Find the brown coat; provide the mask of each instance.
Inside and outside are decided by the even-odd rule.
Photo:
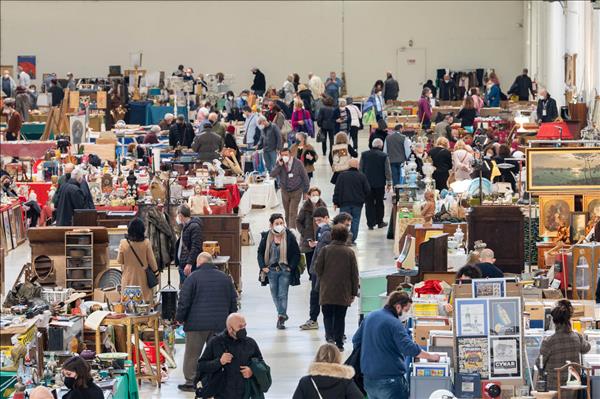
[[[293,144],[290,149],[290,153],[292,157],[300,159],[302,161],[306,171],[308,173],[314,172],[315,168],[314,164],[307,164],[303,161],[305,156],[308,151],[312,151],[313,155],[316,158],[312,161],[316,162],[318,159],[318,155],[313,146],[307,143],[304,146],[301,153],[298,155],[298,144]]]
[[[300,247],[302,253],[310,252],[314,250],[308,244],[308,239],[316,240],[315,234],[316,226],[314,222],[313,213],[316,208],[322,207],[326,207],[326,203],[321,199],[315,204],[312,203],[310,199],[308,199],[303,204],[296,219],[296,226],[301,236]]]
[[[540,354],[543,355],[544,362],[548,375],[548,390],[557,390],[557,379],[555,369],[565,365],[566,361],[569,361],[581,364],[581,355],[589,352],[591,345],[579,334],[563,326],[559,326],[554,335],[544,339],[541,345]],[[566,371],[561,374],[562,384],[566,383],[567,375]],[[567,398],[573,396],[566,396]]]
[[[136,242],[130,241],[132,246],[124,238],[120,243],[118,254],[117,262],[122,265],[122,278],[121,283],[122,287],[129,286],[140,286],[142,289],[144,300],[149,303],[152,299],[152,290],[148,287],[145,270],[148,266],[154,271],[158,270],[152,247],[148,238],[140,242]],[[141,266],[130,246],[134,248],[137,254],[145,264]]]
[[[333,305],[350,306],[353,300],[358,294],[359,278],[357,262],[355,254],[352,248],[346,244],[338,241],[333,241],[320,251],[315,264],[315,270],[319,280],[320,287],[319,291],[320,297],[320,305]]]

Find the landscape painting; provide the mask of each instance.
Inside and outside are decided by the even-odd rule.
[[[559,192],[563,193],[572,192],[580,193],[584,190],[600,190],[600,148],[590,148],[557,147],[553,148],[527,148],[527,192]]]

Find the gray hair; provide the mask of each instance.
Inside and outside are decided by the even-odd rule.
[[[83,172],[81,168],[77,167],[71,173],[71,178],[76,179],[74,180],[80,181],[83,177]]]
[[[203,261],[202,264],[207,263],[211,263],[213,260],[213,258],[211,254],[207,252],[203,252],[198,255],[196,262],[197,265],[201,264],[201,260]]]
[[[377,148],[382,149],[384,145],[383,139],[377,138],[373,140],[372,145],[373,148]]]
[[[153,125],[150,130],[150,132],[155,133],[159,133],[161,130],[159,126],[157,125]]]
[[[261,124],[262,122],[266,122],[267,120],[267,118],[263,115],[259,115],[257,118],[257,124]]]
[[[339,99],[338,100],[339,107],[345,107],[347,105],[347,101],[345,99],[341,98]]]
[[[166,113],[164,116],[164,118],[165,120],[174,119],[174,114],[170,113]]]

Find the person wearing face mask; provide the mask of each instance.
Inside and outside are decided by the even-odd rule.
[[[244,131],[245,133],[244,138],[244,142],[250,148],[259,143],[260,137],[261,132],[257,125],[258,118],[258,114],[253,111],[249,106],[242,107],[243,116],[245,120],[244,125]]]
[[[263,279],[263,285],[269,284],[272,298],[278,314],[276,329],[285,329],[285,321],[288,320],[287,309],[289,285],[299,285],[299,275],[297,266],[300,260],[300,250],[294,234],[285,227],[284,217],[280,214],[276,213],[271,215],[269,219],[270,226],[269,230],[261,233],[261,239],[257,253],[257,258],[261,276],[266,276],[267,279]]]
[[[34,85],[30,85],[28,90],[28,94],[30,98],[31,109],[34,110],[38,108],[37,105],[38,91],[37,93],[36,86]]]
[[[312,258],[311,264],[308,265],[309,275],[311,286],[309,306],[309,320],[300,326],[300,330],[318,330],[319,326],[317,321],[321,308],[319,302],[319,284],[318,277],[315,270],[315,265],[319,252],[332,242],[331,233],[332,227],[330,224],[329,214],[326,207],[319,207],[314,210],[313,215],[314,222],[317,227],[315,236],[317,240],[309,244],[310,247],[314,248]],[[341,225],[349,231],[351,226],[352,216],[345,212],[341,212],[333,218],[333,225]],[[347,243],[351,244],[352,241],[350,232]]]
[[[352,217],[352,225],[351,229],[353,242],[355,245],[358,234],[362,209],[367,197],[371,192],[370,185],[366,176],[358,170],[359,166],[359,160],[353,157],[349,162],[349,169],[340,173],[335,184],[333,199],[334,209],[339,208],[341,212],[349,213]]]
[[[539,122],[543,123],[552,122],[558,118],[558,111],[556,102],[550,95],[545,88],[542,88],[539,93],[539,97],[537,107],[537,118]]]
[[[4,106],[3,113],[7,121],[7,126],[5,132],[5,139],[8,141],[14,141],[19,139],[20,135],[20,130],[23,124],[23,118],[19,112],[15,110],[16,104],[15,99],[9,98],[4,101]]]
[[[261,133],[257,146],[258,149],[263,151],[263,158],[266,170],[270,172],[274,169],[277,157],[277,151],[281,149],[283,146],[282,138],[280,130],[274,123],[268,121],[262,114],[257,117],[257,126]]]
[[[180,146],[190,147],[194,138],[194,134],[192,125],[188,122],[185,121],[185,117],[182,115],[178,115],[176,122],[170,125],[169,130],[169,145],[173,148]]]
[[[302,163],[299,159],[292,157],[288,148],[283,148],[277,161],[277,165],[273,168],[270,174],[271,178],[276,178],[281,189],[282,202],[284,210],[286,223],[290,229],[296,229],[296,217],[298,213],[298,208],[303,195],[307,193],[309,188],[309,180],[307,172]]]
[[[209,253],[203,252],[198,257],[196,262],[197,270],[191,274],[185,281],[180,292],[175,319],[182,324],[185,332],[185,350],[183,368],[183,372],[185,379],[185,384],[179,385],[178,389],[191,392],[195,391],[194,381],[196,380],[196,366],[205,344],[213,335],[225,329],[228,315],[237,312],[237,302],[238,296],[231,278],[214,265],[212,257]]]
[[[62,372],[64,385],[70,390],[61,397],[64,399],[104,399],[103,391],[94,383],[91,374],[91,369],[87,362],[79,356],[73,356],[64,362],[62,366]]]
[[[399,89],[399,85],[397,80],[393,78],[392,73],[388,71],[386,74],[386,79],[384,83],[384,101],[386,102],[392,100],[394,101],[398,99]]]
[[[14,79],[10,75],[8,69],[3,71],[1,88],[4,93],[7,97],[11,97],[14,96],[17,85]]]
[[[357,262],[355,252],[347,242],[349,233],[345,225],[334,225],[331,231],[331,243],[320,251],[314,265],[314,269],[319,281],[319,302],[323,312],[326,340],[336,345],[340,351],[344,350],[343,343],[345,328],[345,318],[347,310],[358,294],[359,283]]]
[[[203,236],[202,232],[203,228],[201,219],[197,217],[192,217],[190,208],[186,205],[182,205],[178,208],[178,212],[176,217],[177,223],[181,228],[181,233],[179,238],[176,243],[176,255],[175,262],[178,266],[180,278],[180,284],[183,284],[185,280],[196,268],[195,266],[198,255],[202,252]]]
[[[452,101],[456,99],[456,86],[455,81],[451,79],[449,74],[445,74],[440,84],[440,101]]]
[[[321,190],[317,187],[311,187],[307,193],[309,200],[304,202],[296,218],[296,225],[301,237],[300,244],[300,251],[305,254],[306,260],[306,264],[311,265],[314,247],[316,245],[315,224],[313,213],[317,208],[327,206],[321,197]]]
[[[423,351],[412,339],[403,322],[407,317],[411,307],[412,300],[406,292],[398,291],[391,293],[384,308],[370,313],[365,318],[353,338],[354,349],[360,348],[360,365],[364,378],[364,386],[369,398],[376,399],[388,399],[392,398],[405,399],[409,398],[409,388],[406,378],[407,370],[405,364],[405,357],[416,357],[433,361],[439,361],[439,355]]]
[[[247,386],[247,380],[256,380],[260,377],[255,371],[254,365],[256,361],[263,362],[263,358],[258,345],[255,340],[247,336],[246,321],[243,315],[239,313],[231,313],[226,320],[226,329],[212,338],[198,361],[197,372],[197,378],[202,381],[203,389],[211,394],[207,396],[216,399],[243,399]],[[210,378],[222,369],[222,378],[214,379]]]
[[[486,85],[486,89],[485,100],[488,107],[500,107],[500,100],[501,102],[500,94],[501,96],[500,88],[496,80],[493,79],[490,73],[490,77]]]
[[[313,177],[313,173],[315,169],[315,164],[318,158],[318,156],[313,146],[307,142],[307,137],[306,133],[302,132],[298,132],[295,136],[295,143],[291,146],[290,151],[290,155],[295,158],[299,159],[303,164],[308,176],[309,180]]]
[[[62,87],[58,84],[58,80],[54,77],[51,81],[51,85],[49,89],[47,90],[51,95],[52,105],[53,107],[60,106],[64,97],[64,91]]]
[[[86,209],[86,198],[81,186],[84,179],[82,169],[76,168],[71,172],[69,180],[62,184],[57,194],[58,198],[56,209],[56,226],[71,226],[73,221],[73,217],[75,209]]]
[[[392,186],[392,176],[390,162],[388,155],[383,150],[384,142],[378,138],[373,141],[372,149],[365,151],[361,154],[359,169],[368,178],[370,189],[370,193],[366,196],[365,211],[369,230],[373,230],[375,226],[382,229],[388,225],[384,220],[384,197],[386,192],[390,193]]]

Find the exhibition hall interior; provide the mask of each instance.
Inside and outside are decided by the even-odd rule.
[[[600,399],[600,2],[596,0],[416,1],[0,1],[0,398],[5,399],[366,399]]]

